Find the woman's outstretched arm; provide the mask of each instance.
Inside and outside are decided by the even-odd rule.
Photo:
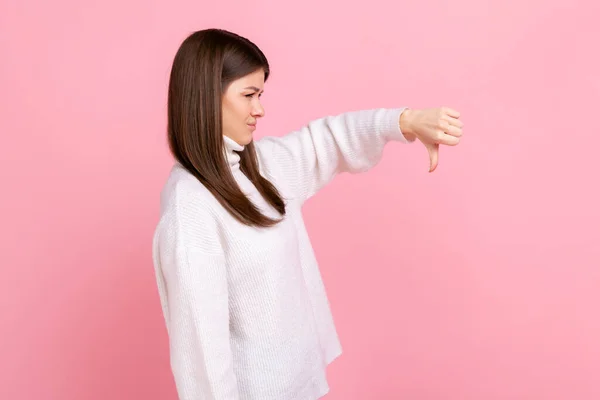
[[[367,171],[376,165],[381,159],[385,145],[390,141],[409,143],[418,139],[427,147],[430,154],[430,171],[434,170],[437,163],[437,144],[457,144],[459,132],[445,127],[454,118],[448,114],[457,115],[453,110],[445,109],[412,110],[407,108],[377,109],[348,112],[315,120],[298,130],[281,137],[264,137],[255,143],[261,162],[270,175],[285,181],[285,185],[294,197],[303,202],[314,195],[338,174],[344,172],[357,173]]]

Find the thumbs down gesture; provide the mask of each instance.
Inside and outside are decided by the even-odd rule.
[[[458,144],[463,133],[463,124],[460,120],[460,113],[452,108],[446,107],[439,108],[419,109],[407,109],[400,115],[400,128],[407,140],[412,141],[417,139],[424,145],[428,152],[430,161],[429,172],[433,172],[437,168],[439,156],[439,146],[442,145],[454,146]]]

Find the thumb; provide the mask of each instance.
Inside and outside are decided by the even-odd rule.
[[[425,145],[429,154],[430,163],[430,167],[429,172],[433,172],[436,168],[438,164],[438,162],[439,144],[431,143],[429,143]]]

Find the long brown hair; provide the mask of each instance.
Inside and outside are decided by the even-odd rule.
[[[224,151],[224,143],[222,127],[222,97],[231,82],[258,70],[264,70],[265,83],[270,73],[268,61],[262,51],[253,43],[237,34],[220,29],[207,29],[192,33],[182,43],[175,56],[171,70],[168,93],[168,140],[171,153],[182,166],[197,178],[236,219],[245,225],[264,227],[273,226],[281,220],[265,217],[240,189],[231,172]],[[285,212],[285,204],[277,189],[268,180],[261,176],[254,144],[250,142],[240,154],[240,169],[254,185],[265,200],[283,216]]]

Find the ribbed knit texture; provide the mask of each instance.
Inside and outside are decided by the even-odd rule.
[[[239,223],[225,210],[205,187],[179,164],[175,164],[161,194],[161,216],[153,240],[153,258],[161,304],[169,337],[171,366],[180,400],[316,400],[329,392],[325,367],[342,353],[322,279],[301,214],[301,205],[340,172],[365,172],[376,165],[381,158],[385,144],[391,140],[407,142],[399,128],[399,118],[403,108],[354,111],[314,120],[301,129],[281,137],[265,137],[255,142],[261,173],[276,186],[287,202],[287,215],[282,222],[271,228],[253,228]],[[280,216],[265,201],[239,168],[239,152],[245,148],[224,136],[229,165],[240,188],[267,216]]]

